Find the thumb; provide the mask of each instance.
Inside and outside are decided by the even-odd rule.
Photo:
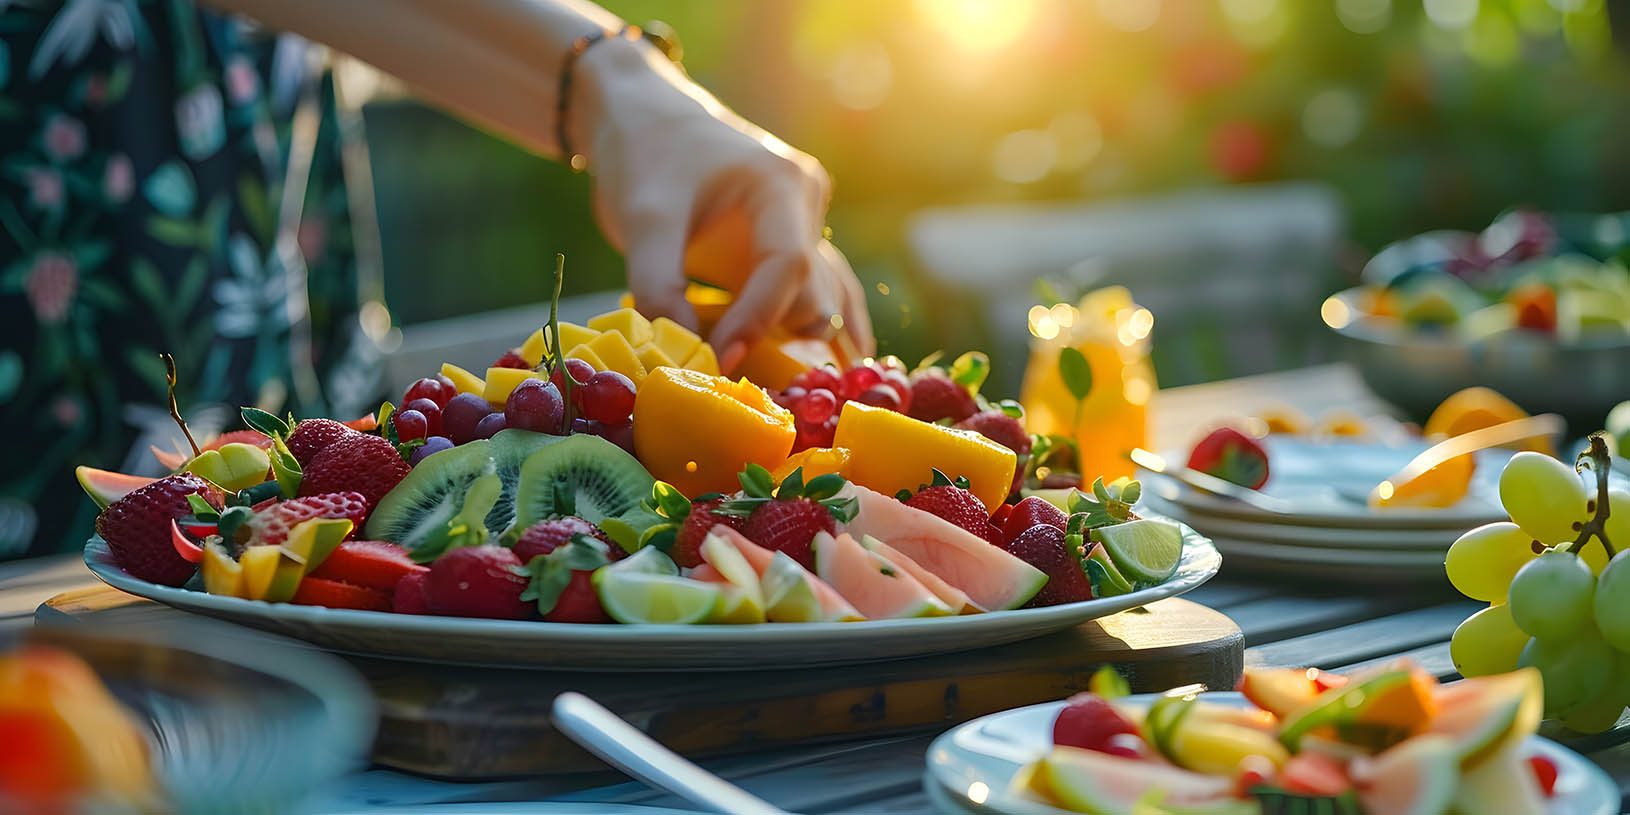
[[[685,297],[687,282],[683,269],[683,258],[688,228],[684,218],[666,218],[642,226],[630,235],[625,256],[628,287],[634,298],[636,309],[648,317],[667,317],[692,330],[697,330],[698,322],[694,309]]]

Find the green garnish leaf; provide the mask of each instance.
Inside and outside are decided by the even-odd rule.
[[[803,496],[818,501],[830,498],[838,494],[848,483],[844,477],[837,473],[826,473],[811,479],[804,487]]]
[[[1022,421],[1025,417],[1025,411],[1021,404],[1015,400],[1009,399],[1005,399],[993,404],[993,407],[1008,416]]]
[[[1072,346],[1061,349],[1058,362],[1059,374],[1067,389],[1078,402],[1086,399],[1093,387],[1093,376],[1090,364],[1080,350]]]
[[[988,356],[982,352],[970,351],[962,354],[952,364],[949,373],[951,380],[966,388],[972,393],[977,393],[990,373],[990,362]]]
[[[271,413],[252,407],[245,407],[240,410],[243,421],[251,428],[269,437],[286,437],[292,430],[291,424]]]
[[[578,534],[567,543],[547,555],[536,556],[524,567],[524,571],[531,579],[519,598],[525,601],[536,601],[540,614],[548,614],[555,608],[561,595],[570,583],[574,571],[592,571],[609,563],[607,544],[588,535]]]
[[[1089,680],[1089,691],[1103,698],[1112,700],[1130,695],[1130,686],[1126,679],[1118,673],[1112,665],[1104,665],[1097,670]]]
[[[790,500],[804,495],[804,486],[802,467],[797,467],[782,481],[776,493],[777,500]]]
[[[297,497],[303,476],[301,466],[287,446],[283,435],[272,435],[272,447],[269,453],[273,473],[281,495],[286,499]]]
[[[775,484],[773,477],[769,471],[761,465],[751,462],[737,477],[747,495],[753,498],[769,498],[774,494]]]
[[[186,499],[194,516],[201,520],[216,520],[221,516],[219,512],[201,496],[195,493],[189,493]]]

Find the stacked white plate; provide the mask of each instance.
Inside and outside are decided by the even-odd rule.
[[[1454,506],[1441,509],[1371,509],[1364,500],[1372,488],[1402,468],[1429,445],[1424,440],[1393,444],[1271,435],[1265,442],[1269,454],[1271,478],[1262,491],[1285,502],[1287,512],[1270,513],[1231,499],[1202,492],[1165,477],[1143,472],[1145,502],[1156,512],[1177,519],[1214,540],[1232,575],[1252,571],[1360,581],[1442,581],[1445,551],[1462,533],[1479,525],[1507,519],[1498,499],[1498,477],[1511,451],[1487,449],[1476,454],[1478,464],[1467,497]],[[1167,452],[1167,461],[1186,462],[1186,451]]]

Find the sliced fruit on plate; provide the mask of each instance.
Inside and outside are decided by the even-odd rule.
[[[766,622],[765,602],[757,572],[738,549],[722,537],[711,535],[705,538],[700,551],[705,565],[711,567],[724,581],[721,585],[721,601],[707,621],[715,623],[746,624]]]
[[[1511,673],[1467,679],[1439,687],[1434,694],[1439,712],[1428,728],[1428,732],[1447,736],[1454,741],[1462,766],[1469,769],[1534,733],[1542,716],[1543,696],[1539,672],[1533,668],[1523,668]]]
[[[1316,669],[1266,668],[1248,668],[1244,670],[1238,690],[1250,701],[1258,707],[1280,717],[1288,717],[1305,708],[1327,689],[1317,681],[1322,674]]]
[[[1503,815],[1541,815],[1547,811],[1543,793],[1529,763],[1521,756],[1517,744],[1513,743],[1495,753],[1477,766],[1466,770],[1461,777],[1454,799],[1454,811],[1466,813],[1499,813]]]
[[[607,614],[619,622],[627,624],[692,624],[704,622],[720,604],[723,594],[719,586],[678,576],[677,569],[667,557],[654,548],[646,548],[623,560],[597,570],[592,577],[593,586]]]
[[[842,473],[857,484],[891,495],[901,490],[912,490],[931,481],[934,468],[952,477],[962,476],[970,479],[970,490],[988,509],[1002,503],[1009,494],[1017,461],[1014,451],[971,430],[959,430],[923,421],[886,409],[849,400],[843,407],[832,446],[847,448],[851,453]],[[878,535],[879,539],[890,540],[887,535]]]
[[[954,612],[906,571],[875,552],[866,550],[846,532],[835,537],[822,531],[816,535],[812,547],[818,576],[834,588],[861,613],[872,619],[948,616]]]
[[[1193,815],[1232,815],[1259,811],[1254,802],[1233,798],[1233,784],[1230,779],[1205,775],[1166,765],[1071,747],[1058,746],[1037,762],[1030,773],[1022,773],[1017,780],[1027,783],[1027,791],[1075,811],[1107,815],[1127,815],[1139,811],[1140,804],[1153,804],[1160,811],[1177,811]]]
[[[1439,815],[1449,808],[1460,782],[1458,753],[1452,741],[1444,736],[1426,735],[1402,743],[1382,753],[1371,762],[1365,763],[1358,779],[1359,798],[1367,812],[1401,815]]]
[[[1337,732],[1347,741],[1366,744],[1377,749],[1384,748],[1412,734],[1432,719],[1438,703],[1431,697],[1436,681],[1416,668],[1384,669],[1363,680],[1356,680],[1342,687],[1326,691],[1299,712],[1287,717],[1280,733],[1281,743],[1295,751],[1304,735]]]
[[[749,540],[734,529],[720,523],[709,532],[708,539],[717,538],[735,547],[759,576],[768,619],[775,622],[852,621],[866,619],[831,586],[817,577],[788,555],[766,549]]]
[[[593,435],[574,435],[551,444],[546,454],[529,456],[521,466],[515,496],[515,517],[513,528],[524,529],[539,521],[562,515],[575,515],[593,523],[623,514],[639,506],[641,499],[650,494],[654,480],[638,461],[615,444]]]
[[[965,592],[951,585],[931,571],[923,567],[914,560],[883,542],[871,536],[862,536],[859,540],[861,546],[882,556],[905,571],[941,600],[944,604],[958,614],[976,613],[984,611],[972,601]]]
[[[655,476],[677,487],[683,494],[693,496],[711,492],[728,492],[737,489],[737,476],[748,463],[757,463],[771,470],[779,466],[790,454],[796,434],[792,413],[774,402],[763,389],[746,380],[737,381],[680,368],[659,368],[648,375],[637,392],[633,415],[634,441],[642,460]]]
[[[1204,703],[1196,703],[1195,707],[1165,730],[1158,748],[1178,766],[1207,774],[1230,776],[1236,773],[1242,760],[1250,756],[1264,757],[1276,767],[1283,766],[1290,758],[1288,751],[1276,741],[1270,732],[1202,714],[1203,709],[1213,707]]]
[[[1035,596],[1047,581],[1046,575],[1013,555],[946,521],[867,488],[852,484],[849,489],[859,502],[858,514],[847,524],[847,531],[854,536],[870,536],[883,541],[967,595],[974,604],[989,611],[1018,608]]]
[[[445,530],[449,522],[463,510],[471,486],[485,474],[497,474],[501,485],[490,508],[482,511],[484,527],[490,536],[504,532],[513,522],[522,466],[530,456],[564,438],[522,430],[504,430],[485,440],[474,441],[441,452],[418,463],[375,507],[365,528],[366,538],[396,542],[412,551]]]
[[[81,465],[75,469],[77,479],[84,490],[100,510],[132,492],[156,481],[157,479],[120,473]]]
[[[1141,519],[1122,523],[1092,529],[1092,539],[1102,544],[1118,571],[1134,584],[1156,584],[1166,581],[1175,573],[1181,557],[1183,542],[1182,528],[1174,524],[1156,519]]]

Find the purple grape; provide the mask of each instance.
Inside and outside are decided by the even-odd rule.
[[[477,433],[477,425],[486,417],[492,413],[489,403],[481,396],[468,393],[460,393],[452,398],[442,412],[442,426],[444,434],[456,444],[461,444],[481,438]]]
[[[591,432],[613,443],[631,455],[635,455],[634,440],[631,421],[618,424],[611,424],[599,423]]]
[[[426,440],[425,444],[414,449],[410,455],[410,463],[416,465],[431,455],[454,447],[453,441],[443,436],[431,436]]]
[[[402,411],[416,410],[425,417],[427,424],[426,437],[433,435],[442,435],[443,408],[432,400],[425,398],[416,398],[405,403],[402,407]]]
[[[399,440],[403,442],[429,437],[428,423],[425,415],[419,411],[410,409],[397,412],[390,417]]]
[[[479,421],[475,429],[475,439],[488,439],[500,431],[505,429],[507,425],[505,414],[495,412],[490,413]]]
[[[564,403],[556,386],[546,380],[528,379],[517,385],[508,398],[504,413],[507,427],[557,435],[564,415]]]

